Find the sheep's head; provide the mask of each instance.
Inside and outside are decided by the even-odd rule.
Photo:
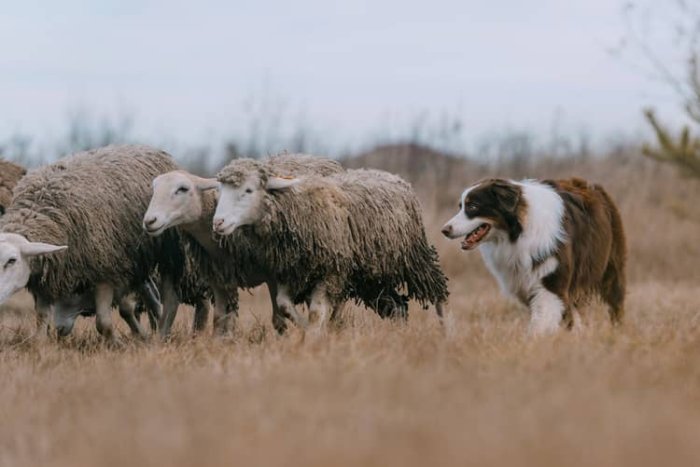
[[[202,205],[201,192],[207,190],[218,188],[219,184],[216,180],[202,178],[184,171],[173,171],[156,177],[153,182],[153,193],[150,203],[143,220],[143,227],[149,235],[156,236],[160,235],[168,228],[197,221],[202,213]]]
[[[13,294],[26,286],[31,273],[30,258],[53,253],[66,249],[68,246],[59,246],[38,242],[30,242],[22,235],[7,233],[0,233],[0,303],[4,302]]]
[[[283,177],[269,174],[262,163],[246,159],[241,159],[233,162],[219,172],[217,178],[221,184],[220,195],[213,222],[213,228],[216,233],[222,235],[231,235],[238,227],[258,223],[264,217],[264,198],[268,192],[288,189],[299,182],[299,178]]]

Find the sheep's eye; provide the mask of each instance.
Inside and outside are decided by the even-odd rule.
[[[245,191],[245,193],[249,194],[253,192],[254,191],[250,188],[247,188]]]
[[[7,268],[15,264],[16,262],[16,258],[10,258],[5,264],[4,268]]]
[[[189,188],[185,186],[182,186],[178,188],[175,193],[178,194],[183,194],[188,192],[189,190]]]

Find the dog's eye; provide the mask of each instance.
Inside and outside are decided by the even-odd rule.
[[[466,206],[466,210],[472,212],[478,209],[478,205],[474,203],[468,203]]]
[[[185,186],[181,186],[176,190],[175,194],[183,194],[188,192],[189,190],[189,188]]]

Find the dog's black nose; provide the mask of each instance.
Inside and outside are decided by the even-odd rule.
[[[451,225],[447,225],[443,227],[442,231],[441,231],[444,236],[448,237],[451,235],[452,231],[452,227]]]

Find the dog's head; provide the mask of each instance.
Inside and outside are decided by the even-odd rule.
[[[512,242],[516,240],[522,231],[522,223],[526,208],[521,186],[514,182],[502,179],[486,179],[468,188],[462,193],[459,205],[459,212],[443,226],[442,233],[449,238],[465,237],[461,245],[463,250],[470,250],[482,243],[500,238],[506,238]]]

